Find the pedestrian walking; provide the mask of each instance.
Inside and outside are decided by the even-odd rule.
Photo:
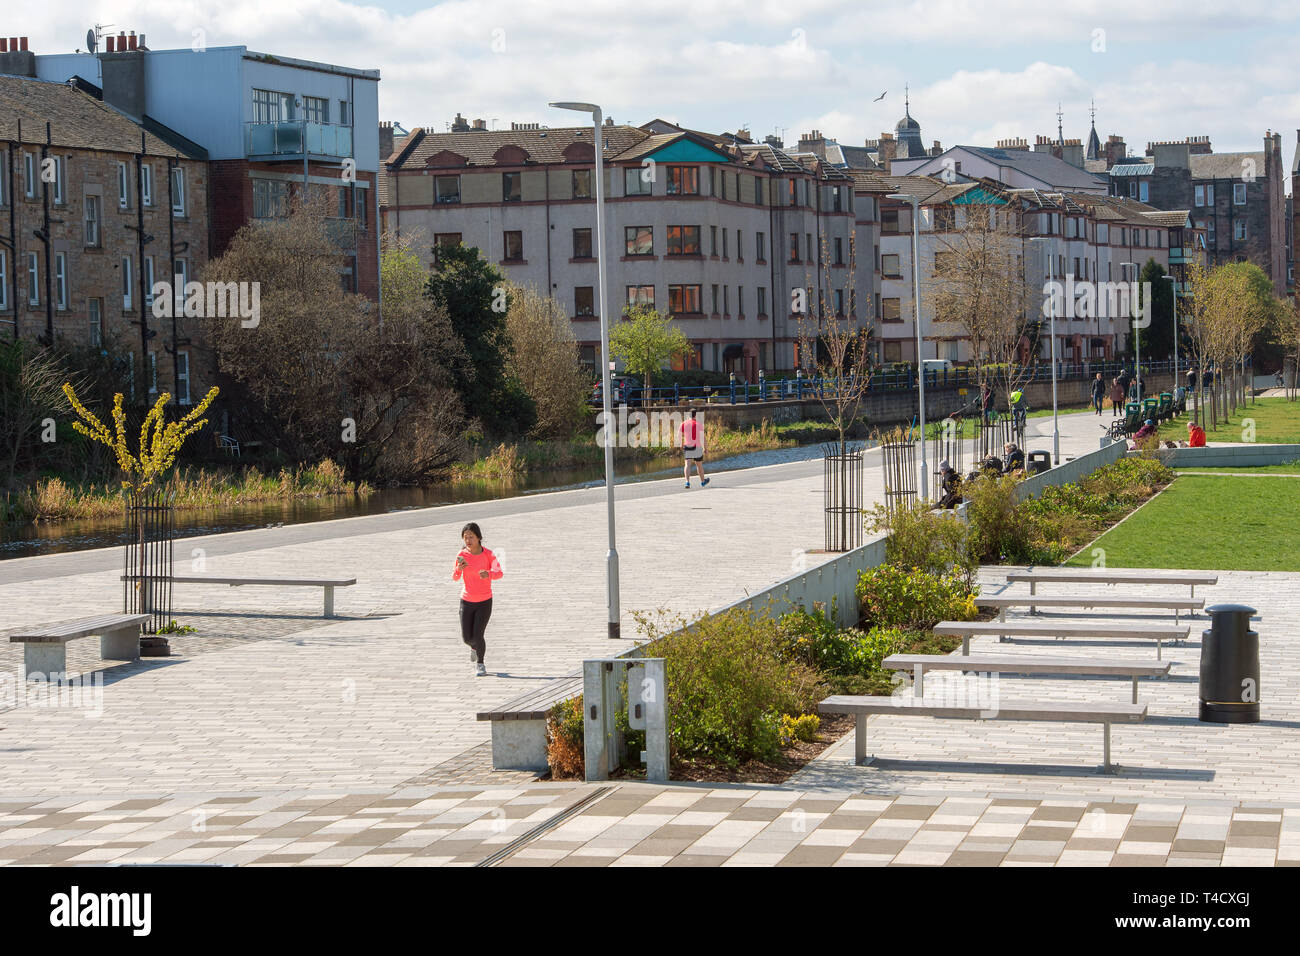
[[[492,581],[504,577],[501,565],[492,551],[483,547],[481,530],[475,522],[464,525],[461,535],[464,547],[456,557],[452,577],[453,581],[461,581],[460,619],[463,642],[470,647],[476,676],[487,676],[484,661],[485,649],[485,630],[492,611]]]
[[[981,384],[981,408],[983,420],[987,423],[992,416],[993,408],[993,391],[988,383]]]
[[[702,465],[704,454],[704,435],[702,427],[696,418],[696,411],[693,407],[688,413],[688,417],[679,427],[681,446],[683,450],[685,487],[690,488],[690,466],[694,464],[701,481],[701,487],[707,486],[710,480],[704,473]]]
[[[1110,397],[1112,404],[1113,417],[1118,417],[1121,413],[1124,400],[1124,390],[1120,380],[1117,378],[1112,381],[1109,398]]]
[[[1102,413],[1103,402],[1105,394],[1105,384],[1102,375],[1099,371],[1091,383],[1091,391],[1092,399],[1096,414],[1100,416]]]

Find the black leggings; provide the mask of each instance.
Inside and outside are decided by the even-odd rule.
[[[492,611],[492,598],[479,602],[470,602],[462,599],[460,603],[460,619],[463,641],[476,652],[478,663],[483,663],[485,651],[484,633]]]

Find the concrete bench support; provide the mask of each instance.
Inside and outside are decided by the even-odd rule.
[[[24,669],[28,680],[48,680],[54,675],[66,675],[66,646],[69,641],[99,635],[101,659],[109,660],[134,661],[140,657],[140,626],[149,619],[147,614],[114,614],[57,623],[30,631],[12,634],[9,639],[10,643],[22,643],[24,647]]]
[[[492,765],[494,770],[512,770],[544,773],[548,768],[548,762],[545,719],[524,719],[520,720],[494,720],[491,727],[492,749]]]

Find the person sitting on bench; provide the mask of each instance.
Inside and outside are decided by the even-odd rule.
[[[1019,470],[1023,471],[1025,466],[1025,456],[1023,451],[1019,449],[1015,443],[1008,443],[1004,445],[1004,469],[1006,473],[1010,473]]]
[[[1147,419],[1139,430],[1134,435],[1134,447],[1143,447],[1149,440],[1154,439],[1158,446],[1157,428],[1153,420]]]
[[[939,462],[940,479],[943,495],[938,505],[944,509],[951,509],[962,503],[963,499],[960,493],[961,477],[950,465],[946,459]]]
[[[1206,434],[1204,428],[1195,422],[1188,422],[1189,447],[1205,447],[1206,443]]]

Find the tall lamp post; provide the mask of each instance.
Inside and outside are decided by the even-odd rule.
[[[594,137],[596,193],[595,200],[596,230],[596,252],[598,268],[598,306],[600,314],[603,422],[608,546],[606,558],[607,576],[608,638],[621,638],[619,599],[619,570],[615,531],[613,415],[611,379],[612,365],[609,350],[609,312],[607,307],[604,226],[604,192],[602,132],[603,114],[599,105],[577,102],[552,102],[551,107],[587,113],[592,117]]]
[[[916,359],[918,379],[921,461],[920,488],[922,502],[928,501],[928,469],[925,439],[925,378],[922,351],[919,269],[919,206],[918,197],[910,194],[888,194],[887,198],[910,203],[912,208],[912,257],[914,310],[916,333]]]
[[[1140,359],[1140,337],[1139,328],[1136,323],[1139,316],[1133,315],[1130,324],[1134,342],[1135,356],[1135,377],[1138,389],[1137,398],[1139,405],[1142,401],[1145,383],[1143,380]],[[1133,272],[1134,293],[1136,293],[1136,287],[1138,276],[1138,264],[1131,262],[1120,263],[1122,270],[1132,266]],[[1128,298],[1131,312],[1135,311],[1136,294],[1130,294]]]
[[[1165,274],[1163,278],[1171,283],[1171,288],[1173,315],[1173,384],[1175,388],[1179,386],[1179,358],[1180,332],[1177,299],[1178,299],[1177,282],[1174,276]]]
[[[1050,359],[1052,382],[1053,426],[1053,455],[1054,465],[1060,465],[1060,441],[1058,416],[1057,369],[1057,357],[1055,323],[1055,296],[1051,286],[1054,280],[1055,237],[1031,237],[1029,242],[1047,244],[1048,254],[1049,323]]]

